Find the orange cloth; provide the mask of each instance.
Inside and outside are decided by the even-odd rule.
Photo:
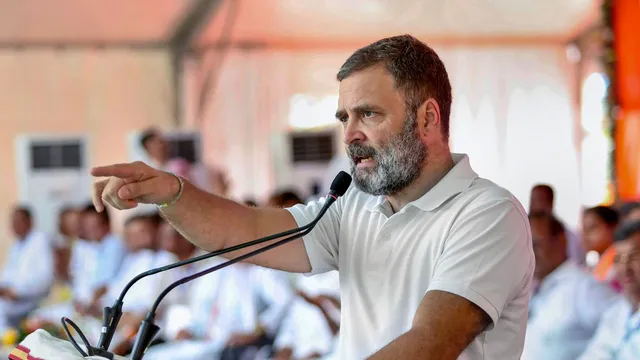
[[[640,31],[640,0],[615,0],[613,8],[616,64],[617,72],[615,82],[620,104],[620,110],[617,117],[615,145],[616,149],[616,170],[618,194],[622,200],[630,201],[640,199],[640,42],[637,35]]]
[[[600,260],[593,270],[594,277],[600,281],[609,281],[609,276],[612,270],[613,264],[616,254],[615,248],[611,245],[601,256]]]

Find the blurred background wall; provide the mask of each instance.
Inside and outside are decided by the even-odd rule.
[[[28,48],[12,50],[0,49],[0,107],[2,111],[2,130],[0,134],[0,169],[18,169],[16,154],[16,137],[23,134],[42,135],[53,137],[60,135],[79,135],[89,141],[89,163],[102,164],[125,161],[127,157],[126,136],[131,131],[151,125],[167,127],[172,123],[171,99],[173,90],[169,70],[170,64],[167,52],[163,50],[97,49],[65,49]],[[11,207],[6,205],[18,202],[19,181],[14,171],[7,171],[0,179],[0,198],[5,206],[0,206],[0,229],[4,235],[3,240],[8,238],[8,223]],[[2,241],[3,247],[10,242]],[[59,195],[52,192],[52,197]]]

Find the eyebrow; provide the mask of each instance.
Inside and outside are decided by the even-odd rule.
[[[366,103],[364,103],[353,107],[351,110],[356,113],[361,113],[367,111],[378,112],[382,112],[382,108],[381,108],[377,106]],[[340,109],[336,111],[335,115],[336,119],[339,119],[347,115],[347,111],[343,109]]]

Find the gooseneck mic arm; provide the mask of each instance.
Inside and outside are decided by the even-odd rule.
[[[333,182],[326,201],[324,205],[314,220],[305,226],[297,229],[289,234],[295,234],[278,241],[232,259],[179,280],[168,286],[158,297],[142,322],[139,328],[135,343],[133,348],[131,360],[140,360],[155,336],[160,329],[154,322],[157,310],[162,300],[167,296],[169,292],[179,286],[226,267],[238,262],[252,257],[302,237],[310,233],[337,198],[345,193],[349,186],[352,178],[345,172],[340,172]]]

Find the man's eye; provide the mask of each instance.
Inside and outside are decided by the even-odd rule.
[[[375,116],[375,112],[371,111],[364,111],[363,113],[363,117],[366,118],[370,118],[374,116]]]
[[[339,121],[342,123],[346,123],[348,121],[348,117],[346,116],[341,116],[343,117],[339,117],[338,120]]]

